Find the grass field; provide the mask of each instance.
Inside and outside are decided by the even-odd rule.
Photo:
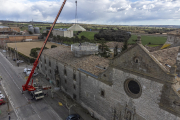
[[[83,37],[83,35],[87,38],[91,40],[95,39],[94,38],[94,35],[98,32],[91,32],[83,31],[85,32],[81,32],[78,36],[80,39],[82,35]]]
[[[157,45],[164,44],[166,41],[167,37],[163,37],[151,36],[143,36],[142,34],[141,38],[142,44],[145,45],[149,43],[149,42],[154,45],[152,47],[155,45]],[[132,41],[137,39],[137,35],[132,35],[128,42],[130,44],[132,44],[136,42]]]
[[[17,49],[17,51],[29,57],[32,57],[28,54],[30,54],[30,50],[33,48],[39,47],[40,49],[42,47],[43,43],[44,42],[18,42],[20,43],[16,43]],[[50,43],[52,42],[47,42],[46,46],[47,48],[51,48],[51,44],[52,45],[60,46],[60,44]],[[15,43],[7,43],[7,46],[13,48],[15,48]]]

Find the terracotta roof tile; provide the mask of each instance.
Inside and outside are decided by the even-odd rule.
[[[101,57],[94,55],[86,56],[79,58],[75,57],[69,46],[65,46],[61,45],[61,46],[51,49],[44,50],[44,54],[54,58],[62,62],[72,66],[78,69],[79,68],[80,68],[97,76],[101,73],[105,71],[104,69],[101,69],[95,66],[99,66],[103,68],[105,67],[106,69],[109,65],[109,60],[102,57]]]
[[[149,53],[154,56],[167,70],[170,70],[170,68],[164,64],[167,64],[171,66],[175,64],[176,62],[177,57],[179,49],[179,47],[174,47],[166,49],[165,49],[152,52]]]

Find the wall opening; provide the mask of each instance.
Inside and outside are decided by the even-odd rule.
[[[124,84],[124,89],[128,96],[132,97],[133,98],[137,98],[141,96],[142,91],[140,83],[136,80],[132,79],[129,79],[125,81]]]

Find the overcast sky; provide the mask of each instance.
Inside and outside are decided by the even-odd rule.
[[[81,23],[104,24],[115,25],[180,25],[180,0],[78,0],[78,22]],[[26,21],[31,21],[33,18],[33,21],[42,21],[53,22],[64,0],[0,0],[0,20]],[[57,22],[70,23],[75,23],[75,0],[67,0],[63,10]]]

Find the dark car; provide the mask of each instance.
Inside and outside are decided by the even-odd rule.
[[[73,115],[69,115],[66,120],[80,120],[80,115],[78,114],[71,114]]]

